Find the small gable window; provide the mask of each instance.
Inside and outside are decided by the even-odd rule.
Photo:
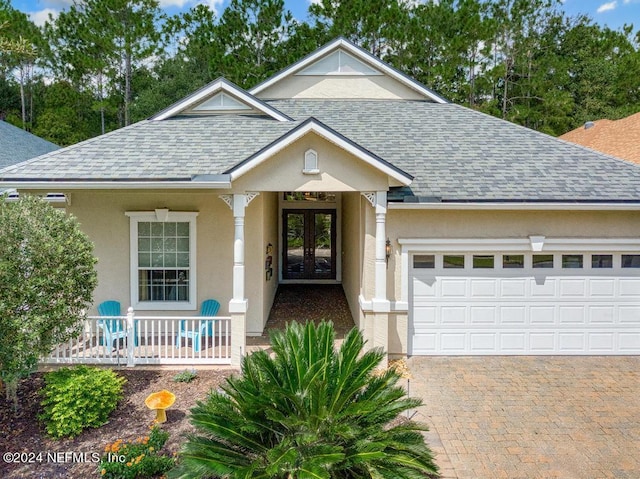
[[[227,94],[222,92],[221,92],[193,108],[194,112],[220,111],[239,110],[250,110],[251,107]]]
[[[318,159],[318,154],[314,149],[309,149],[304,153],[304,157],[303,174],[319,174]]]
[[[345,52],[339,50],[314,63],[297,73],[297,75],[365,75],[370,76],[381,75],[381,73],[359,60]]]

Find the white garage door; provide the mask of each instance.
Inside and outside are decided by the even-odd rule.
[[[415,355],[548,354],[640,354],[640,255],[608,252],[569,253],[520,253],[516,252],[411,254],[409,267],[410,327],[410,353]]]

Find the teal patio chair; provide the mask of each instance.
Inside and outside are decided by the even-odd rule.
[[[127,338],[127,331],[125,326],[125,322],[121,319],[115,319],[111,320],[103,319],[99,319],[97,322],[98,327],[102,330],[103,335],[102,340],[102,344],[108,344],[115,348],[114,343],[116,341]],[[116,316],[121,316],[121,307],[118,301],[111,300],[101,303],[98,307],[98,314],[103,317]],[[134,344],[137,346],[138,341],[137,334],[135,335]]]
[[[197,328],[190,329],[193,320],[187,320],[185,319],[180,321],[179,331],[176,340],[175,347],[180,348],[181,346],[182,338],[191,339],[194,351],[198,353],[201,349],[201,342],[203,337],[213,337],[213,325],[216,320],[200,320]],[[208,299],[201,304],[200,316],[214,316],[217,314],[221,304],[216,300],[212,299]]]

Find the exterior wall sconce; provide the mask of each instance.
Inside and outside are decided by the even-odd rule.
[[[390,240],[387,238],[385,245],[385,251],[386,261],[388,262],[389,259],[392,253],[392,248]]]

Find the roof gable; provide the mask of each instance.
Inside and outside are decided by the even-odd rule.
[[[308,55],[299,61],[251,89],[250,93],[255,96],[267,98],[277,85],[297,76],[314,76],[325,77],[346,76],[371,77],[384,77],[414,94],[416,99],[421,99],[439,103],[447,103],[446,100],[417,81],[392,67],[365,50],[345,39],[340,37]]]
[[[265,103],[226,79],[221,78],[210,83],[202,88],[151,117],[150,120],[159,121],[180,115],[225,114],[231,113],[236,114],[240,112],[266,115],[278,121],[290,121],[292,119]]]
[[[408,186],[413,180],[412,176],[362,147],[311,116],[299,125],[246,159],[223,173],[231,175],[232,182],[267,160],[280,151],[298,140],[307,134],[312,132],[338,146],[396,181],[401,185]]]

